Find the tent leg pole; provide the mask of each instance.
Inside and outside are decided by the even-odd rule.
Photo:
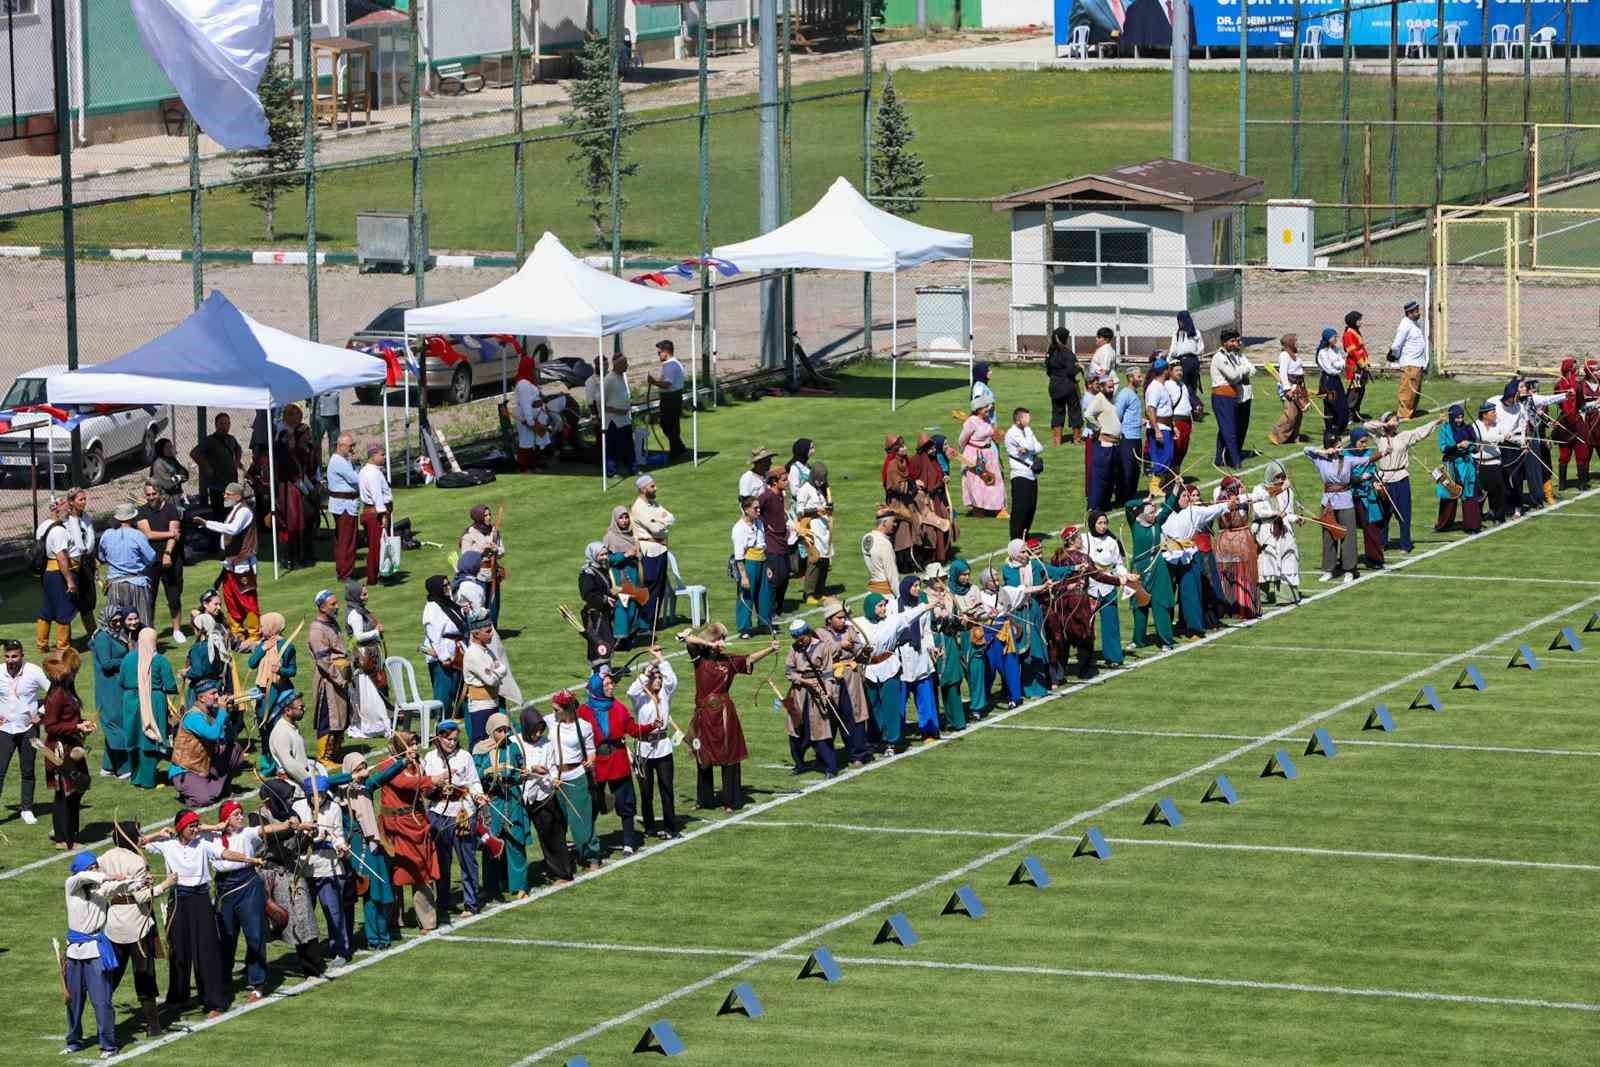
[[[698,411],[699,407],[698,374],[699,358],[691,358],[691,388],[690,392],[691,414],[691,439],[692,467],[697,468],[698,464]],[[702,348],[709,351],[705,335],[706,326],[703,322],[699,324],[701,335],[699,339],[701,345],[693,346],[697,354]]]
[[[602,493],[608,491],[608,463],[606,433],[608,426],[605,391],[608,369],[603,336],[597,339],[597,362],[599,366],[601,379],[599,393],[597,433],[600,439],[600,453],[602,472]]]
[[[974,293],[974,282],[973,261],[969,256],[967,276],[967,293],[968,297],[967,312],[968,323],[969,379],[968,385],[970,394],[975,356],[975,329],[973,297]]]
[[[411,444],[409,436],[410,404],[410,386],[411,378],[408,364],[410,353],[410,335],[407,331],[404,335],[404,344],[402,368],[403,378],[402,382],[403,396],[403,436],[405,452],[405,484],[409,487],[411,483],[412,464],[411,459]]]
[[[269,459],[269,513],[272,518],[270,525],[270,533],[273,549],[273,575],[275,583],[279,578],[279,540],[278,519],[276,508],[275,435],[270,403],[265,412],[268,432],[267,448]]]
[[[891,369],[891,412],[895,411],[897,407],[897,389],[898,343],[897,337],[898,325],[897,302],[897,276],[896,272],[891,272],[891,347],[890,351]]]
[[[388,388],[386,383],[382,391],[382,414],[383,436],[385,455],[385,478],[392,486],[392,460],[389,447],[390,432],[389,423]]]

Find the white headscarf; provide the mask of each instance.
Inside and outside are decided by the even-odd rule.
[[[138,634],[136,650],[137,660],[137,680],[141,726],[143,734],[152,741],[161,741],[163,737],[153,704],[153,662],[157,653],[157,634],[153,628],[145,627]]]
[[[206,613],[200,613],[195,618],[195,626],[204,636],[208,651],[209,662],[214,665],[224,663],[228,655],[227,637],[221,632],[214,616]]]

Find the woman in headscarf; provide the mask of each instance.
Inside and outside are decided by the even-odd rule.
[[[811,479],[811,462],[816,450],[812,439],[800,438],[793,443],[791,460],[785,465],[789,475],[789,491],[798,495],[799,489]]]
[[[1332,328],[1325,328],[1321,334],[1314,360],[1319,372],[1319,394],[1323,400],[1324,434],[1342,435],[1349,425],[1350,417],[1348,401],[1343,378],[1345,359],[1336,342],[1337,332]]]
[[[397,934],[390,924],[390,916],[396,909],[398,898],[385,849],[388,843],[382,837],[372,797],[406,768],[404,760],[392,755],[380,761],[375,768],[369,767],[365,754],[351,752],[344,755],[341,768],[350,781],[343,788],[343,833],[350,852],[348,857],[352,876],[346,883],[349,894],[345,918],[346,930],[354,930],[354,899],[363,900],[363,930],[367,948],[377,950],[389,947]]]
[[[1236,618],[1249,620],[1260,615],[1258,569],[1257,565],[1258,549],[1247,511],[1228,511],[1216,520],[1212,551],[1215,558],[1221,589],[1220,605],[1223,611]],[[1243,499],[1246,492],[1244,484],[1238,477],[1230,475],[1224,478],[1216,493],[1215,502]]]
[[[1156,496],[1129,501],[1126,506],[1131,552],[1128,566],[1150,597],[1150,603],[1141,607],[1136,599],[1130,604],[1133,626],[1133,647],[1149,647],[1148,629],[1153,619],[1157,646],[1164,651],[1174,646],[1172,616],[1176,598],[1171,575],[1161,550],[1162,526],[1175,507],[1176,491],[1182,482],[1173,478],[1166,498]]]
[[[612,627],[612,614],[616,601],[612,589],[604,545],[599,540],[586,545],[584,565],[578,575],[578,591],[581,603],[581,625],[587,648],[587,658],[591,667],[608,664],[613,650]]]
[[[50,683],[42,708],[42,728],[44,739],[46,787],[55,793],[52,808],[54,848],[65,851],[75,847],[78,840],[82,799],[91,782],[85,745],[87,736],[95,730],[95,723],[83,715],[83,705],[74,686],[82,658],[74,648],[52,650],[40,663]]]
[[[399,768],[380,788],[379,825],[388,844],[388,861],[395,893],[393,906],[394,928],[398,928],[403,907],[402,888],[413,886],[413,903],[417,924],[425,931],[433,929],[438,921],[434,899],[434,886],[440,876],[436,842],[429,825],[427,808],[431,798],[439,789],[434,779],[422,774],[415,735],[398,729],[389,737],[389,749]]]
[[[980,400],[975,396],[973,406],[958,438],[957,447],[961,450],[963,466],[963,500],[971,515],[992,515],[1002,518],[1010,517],[1006,509],[1005,485],[992,417],[993,400],[980,407]]]
[[[196,683],[208,679],[217,682],[223,695],[232,695],[232,677],[231,647],[226,628],[218,623],[214,616],[197,612],[193,618],[196,634],[196,641],[189,651],[184,674],[191,691]]]
[[[1013,625],[1020,628],[1017,643],[1024,698],[1044,696],[1051,688],[1048,647],[1046,640],[1043,609],[1037,599],[1029,598],[1013,616]],[[1043,562],[1029,544],[1020,539],[1013,539],[1007,545],[1007,561],[1001,569],[1003,584],[1010,587],[1026,587],[1041,586],[1066,577],[1071,573],[1069,568]]]
[[[1352,471],[1351,487],[1357,519],[1361,526],[1363,537],[1363,557],[1370,568],[1380,568],[1384,565],[1383,508],[1383,490],[1371,433],[1358,426],[1350,435],[1349,452],[1357,461]]]
[[[953,545],[959,536],[948,491],[946,470],[941,461],[940,448],[929,434],[922,432],[917,437],[915,454],[909,460],[908,473],[916,488],[913,505],[920,518],[920,544],[917,554],[926,562],[947,563],[954,555]]]
[[[1295,603],[1300,599],[1300,563],[1294,528],[1304,520],[1298,515],[1297,498],[1283,462],[1272,460],[1267,464],[1264,482],[1251,493],[1251,522],[1258,551],[1257,574],[1267,604],[1277,604],[1279,586],[1286,585]]]
[[[368,591],[360,580],[351,577],[344,585],[347,607],[346,624],[353,647],[354,703],[352,721],[347,734],[354,738],[386,737],[390,730],[387,699],[388,684],[381,624],[373,617],[367,605]]]
[[[967,690],[967,701],[964,710],[965,718],[976,721],[984,718],[988,710],[988,695],[992,682],[987,669],[984,629],[972,623],[979,594],[973,583],[970,562],[957,558],[950,565],[948,589],[959,628],[954,640]],[[949,719],[949,706],[947,702],[946,715]]]
[[[1059,533],[1062,543],[1052,556],[1052,564],[1074,577],[1050,591],[1047,624],[1053,662],[1065,676],[1070,666],[1072,653],[1076,651],[1078,658],[1076,677],[1083,681],[1096,675],[1094,652],[1094,603],[1087,590],[1087,577],[1078,574],[1091,568],[1089,558],[1084,551],[1080,527],[1068,526]]]
[[[157,651],[157,633],[148,626],[139,631],[135,650],[125,657],[118,677],[123,694],[123,730],[128,739],[132,763],[131,774],[132,784],[138,788],[153,789],[157,787],[157,766],[168,753],[170,732],[168,701],[177,696],[178,688],[170,663]]]
[[[426,601],[421,618],[424,635],[423,648],[432,684],[433,698],[442,702],[444,716],[453,716],[462,690],[462,661],[468,630],[465,615],[450,593],[447,579],[442,575],[434,575],[425,580]]]
[[[489,833],[503,842],[505,848],[498,857],[486,850],[482,856],[482,881],[484,897],[497,900],[507,890],[517,899],[525,898],[528,886],[528,848],[530,841],[528,812],[523,802],[523,783],[528,767],[521,744],[513,734],[509,717],[501,711],[489,716],[485,724],[486,736],[473,747],[472,756],[487,799]]]
[[[1099,619],[1101,654],[1107,666],[1120,668],[1124,663],[1119,610],[1120,582],[1107,582],[1104,578],[1125,578],[1128,573],[1126,554],[1120,541],[1110,530],[1108,518],[1103,511],[1093,510],[1087,514],[1086,554],[1097,571],[1088,578],[1087,591],[1093,599]]]
[[[1350,311],[1344,318],[1345,328],[1341,338],[1345,361],[1344,377],[1347,387],[1347,402],[1350,420],[1365,421],[1366,417],[1362,412],[1361,407],[1371,375],[1369,362],[1370,358],[1364,342],[1360,326],[1363,316],[1359,311]]]
[[[935,649],[934,683],[941,727],[956,733],[966,727],[966,714],[961,689],[970,656],[970,636],[946,577],[944,564],[931,564],[924,577],[923,597],[933,607],[928,616],[933,633]],[[969,576],[969,568],[964,567],[960,572],[964,580]],[[948,573],[955,574],[956,565],[965,562],[958,560],[950,568]]]
[[[916,510],[917,489],[910,474],[910,464],[904,437],[897,434],[887,434],[884,440],[884,458],[881,470],[881,482],[884,492],[884,503],[903,519],[894,527],[893,542],[898,567],[902,571],[916,571],[920,569],[913,557],[913,551],[921,540],[920,518]]]
[[[642,576],[639,544],[633,532],[631,515],[627,507],[619,505],[612,510],[611,523],[601,540],[605,553],[610,587],[622,592],[616,595],[612,613],[612,636],[615,649],[628,649],[636,638],[647,637],[651,631],[649,614],[644,609],[644,600],[647,595]]]
[[[1072,344],[1071,332],[1064,327],[1056,327],[1052,332],[1045,363],[1051,407],[1050,426],[1054,445],[1060,446],[1063,442],[1064,428],[1070,423],[1074,445],[1081,442],[1083,424],[1078,382],[1083,373]]]
[[[806,566],[804,576],[805,603],[809,606],[818,606],[824,593],[833,554],[832,522],[833,508],[827,465],[818,459],[810,468],[810,475],[806,483],[797,490],[795,504],[795,528],[799,544],[805,556]],[[764,581],[764,569],[757,568],[761,573]]]
[[[935,656],[936,644],[934,638],[931,612],[925,612],[910,629],[906,639],[898,647],[902,684],[907,693],[915,702],[919,731],[925,744],[940,739],[939,709],[936,697]],[[928,601],[922,592],[920,580],[914,574],[902,577],[898,593],[897,614],[909,612]],[[902,721],[905,709],[903,702],[897,710]]]
[[[991,370],[990,364],[986,362],[978,362],[973,365],[972,374],[971,402],[968,411],[987,411],[987,418],[993,424],[996,399],[989,382]]]
[[[1283,406],[1282,414],[1268,435],[1269,442],[1277,445],[1292,444],[1301,439],[1301,427],[1309,399],[1304,383],[1304,366],[1299,358],[1297,334],[1287,333],[1281,336],[1277,372],[1277,391]]]
[[[315,892],[307,873],[306,861],[312,844],[308,834],[271,834],[264,839],[266,865],[259,870],[268,898],[268,918],[278,937],[294,949],[302,973],[308,978],[322,975],[325,967],[321,934],[315,911]],[[260,810],[276,824],[300,819],[293,806],[301,792],[289,778],[274,777],[263,780],[258,792],[262,804]]]
[[[451,593],[455,600],[475,612],[487,613],[487,591],[480,579],[482,554],[475,550],[462,551],[457,559],[456,569],[451,581]]]
[[[247,666],[257,671],[256,686],[264,694],[256,706],[258,725],[268,709],[275,708],[280,695],[294,688],[293,680],[297,672],[295,648],[289,640],[282,636],[286,618],[279,612],[267,612],[260,616],[261,640],[247,658]]]
[[[731,689],[736,675],[752,673],[755,665],[778,650],[777,640],[752,655],[731,655],[726,652],[727,630],[719,623],[711,623],[698,634],[687,638],[686,645],[694,669],[695,687],[695,707],[691,729],[697,766],[697,808],[715,807],[718,798],[713,787],[714,768],[722,767],[721,805],[729,812],[743,803],[740,764],[749,757],[740,718],[731,698]]]
[[[552,884],[560,885],[571,881],[573,866],[566,840],[566,820],[559,798],[561,754],[549,732],[549,724],[537,708],[530,705],[521,712],[519,745],[524,765],[528,772],[523,781],[520,794],[533,834],[537,837],[547,873]]]
[[[1587,489],[1591,448],[1583,405],[1583,384],[1580,379],[1576,357],[1564,357],[1560,365],[1560,374],[1554,390],[1565,397],[1561,402],[1559,420],[1552,426],[1552,436],[1558,447],[1559,476],[1556,485],[1557,490],[1569,487],[1568,466],[1576,454],[1580,489]]]
[[[125,732],[125,719],[120,675],[123,662],[133,647],[142,624],[138,613],[132,611],[120,616],[112,614],[108,603],[102,610],[101,623],[90,643],[94,674],[94,698],[103,745],[102,774],[126,778],[131,772],[134,742],[133,736]]]
[[[1203,422],[1205,417],[1202,399],[1201,359],[1205,349],[1205,342],[1196,327],[1190,313],[1186,310],[1176,313],[1176,329],[1168,345],[1168,358],[1177,362],[1181,369],[1181,379],[1184,389],[1188,392],[1193,422]]]

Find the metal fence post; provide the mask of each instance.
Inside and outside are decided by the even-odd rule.
[[[414,306],[421,307],[425,298],[425,278],[427,251],[423,246],[423,169],[420,101],[429,75],[421,59],[419,11],[421,0],[410,0],[408,14],[410,34],[409,46],[410,80],[410,112],[409,121],[412,191],[411,234],[414,289]],[[427,426],[427,381],[425,352],[418,355],[418,419],[419,441]],[[411,444],[408,425],[403,430],[406,454],[405,483],[410,486],[412,477]],[[409,394],[410,386],[408,377],[402,386]]]
[[[1054,258],[1053,242],[1055,231],[1053,202],[1047,201],[1044,205],[1044,220],[1041,255],[1045,293],[1046,317],[1045,321],[1044,340],[1047,351],[1052,340],[1057,318],[1053,262]]]
[[[870,197],[872,176],[872,84],[871,50],[872,44],[872,0],[861,0],[862,64],[863,93],[862,114],[862,127],[863,195]],[[862,290],[863,312],[863,351],[869,358],[872,354],[873,314],[873,286],[871,272],[863,272]]]
[[[1247,174],[1248,159],[1247,142],[1247,90],[1249,37],[1248,32],[1249,0],[1239,0],[1239,43],[1238,170],[1240,174]],[[1234,208],[1234,261],[1241,264],[1245,262],[1246,234],[1248,215],[1246,205],[1240,204]],[[1242,330],[1243,308],[1242,275],[1235,277],[1233,321],[1234,328]]]
[[[203,301],[203,240],[198,126],[190,114],[185,122],[188,145],[188,156],[191,238],[191,280],[193,305],[197,310]],[[207,408],[202,406],[196,408],[196,435],[197,445],[206,435]],[[176,446],[176,425],[171,430]]]
[[[1342,235],[1347,239],[1351,226],[1349,178],[1351,157],[1350,128],[1351,67],[1353,51],[1351,24],[1351,0],[1343,0],[1342,9],[1341,86],[1341,146],[1340,199],[1346,206],[1343,211]]]
[[[610,46],[611,72],[611,108],[610,115],[611,145],[611,232],[610,236],[612,274],[620,276],[622,267],[621,240],[621,211],[620,168],[622,112],[621,84],[621,60],[624,14],[624,3],[620,0],[610,0],[608,33]],[[621,338],[619,334],[613,338],[613,352],[621,352]]]
[[[701,376],[707,381],[710,406],[716,407],[717,391],[712,365],[711,321],[712,297],[710,292],[711,274],[706,263],[712,253],[709,231],[710,193],[709,180],[709,130],[707,49],[706,35],[707,0],[696,0],[697,25],[698,123],[698,157],[699,231],[702,262],[699,267],[700,307],[700,346]]]
[[[1489,169],[1488,165],[1489,145],[1489,48],[1491,37],[1491,26],[1490,5],[1484,2],[1481,6],[1480,32],[1482,43],[1479,71],[1480,107],[1479,111],[1480,117],[1479,145],[1480,155],[1480,200],[1486,202],[1489,197]]]
[[[792,90],[791,67],[792,25],[792,0],[783,0],[782,11],[780,109],[781,120],[779,166],[779,224],[789,221],[792,210]],[[795,315],[795,279],[793,270],[784,272],[782,313],[783,347],[787,379],[792,390],[798,387],[794,351]]]
[[[1398,221],[1398,140],[1399,136],[1398,115],[1399,5],[1398,0],[1390,0],[1389,80],[1390,130],[1388,170],[1388,199],[1391,206],[1390,225],[1395,225]]]
[[[1570,126],[1574,121],[1572,75],[1573,43],[1573,0],[1564,0],[1563,9],[1563,33],[1562,38],[1564,43],[1563,64],[1563,122]],[[1573,169],[1573,159],[1572,130],[1563,130],[1563,176],[1571,176]]]
[[[1290,197],[1300,196],[1301,178],[1300,126],[1301,114],[1301,68],[1299,43],[1301,32],[1301,0],[1294,0],[1292,18],[1292,38],[1290,122],[1291,156]]]
[[[1436,9],[1435,135],[1435,158],[1434,203],[1438,204],[1444,202],[1445,114],[1445,60],[1444,56],[1445,10],[1445,0],[1437,0]]]
[[[60,200],[62,221],[63,294],[66,320],[65,325],[66,359],[69,370],[76,370],[79,364],[79,346],[76,283],[76,251],[72,164],[72,139],[68,107],[66,0],[51,0],[51,35],[55,119],[60,168]],[[73,486],[82,486],[83,477],[81,431],[75,426],[70,432],[69,480]]]
[[[1532,0],[1524,0],[1523,69],[1523,94],[1522,115],[1524,124],[1532,122],[1532,99],[1531,95],[1532,77],[1531,65],[1533,21],[1532,12]]]
[[[511,0],[511,34],[513,82],[512,89],[513,124],[515,139],[513,146],[513,164],[515,227],[515,258],[520,268],[526,249],[525,186],[523,87],[524,78],[522,49],[521,0]]]
[[[317,265],[315,144],[317,129],[314,106],[317,77],[311,54],[311,0],[302,0],[298,31],[302,66],[302,120],[304,128],[303,153],[305,176],[305,197],[308,312],[308,339],[318,341],[318,288]],[[337,63],[329,73],[332,81],[330,92],[337,95]]]

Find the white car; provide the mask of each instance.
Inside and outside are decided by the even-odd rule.
[[[104,481],[111,464],[130,456],[146,467],[154,461],[157,442],[168,427],[168,417],[156,406],[82,405],[53,406],[49,404],[47,384],[50,377],[68,372],[66,365],[51,365],[33,369],[17,377],[0,403],[0,473],[28,480],[30,469],[38,469],[41,484],[49,479],[51,463],[58,478],[70,474],[72,428],[80,429],[85,484],[93,485]]]

